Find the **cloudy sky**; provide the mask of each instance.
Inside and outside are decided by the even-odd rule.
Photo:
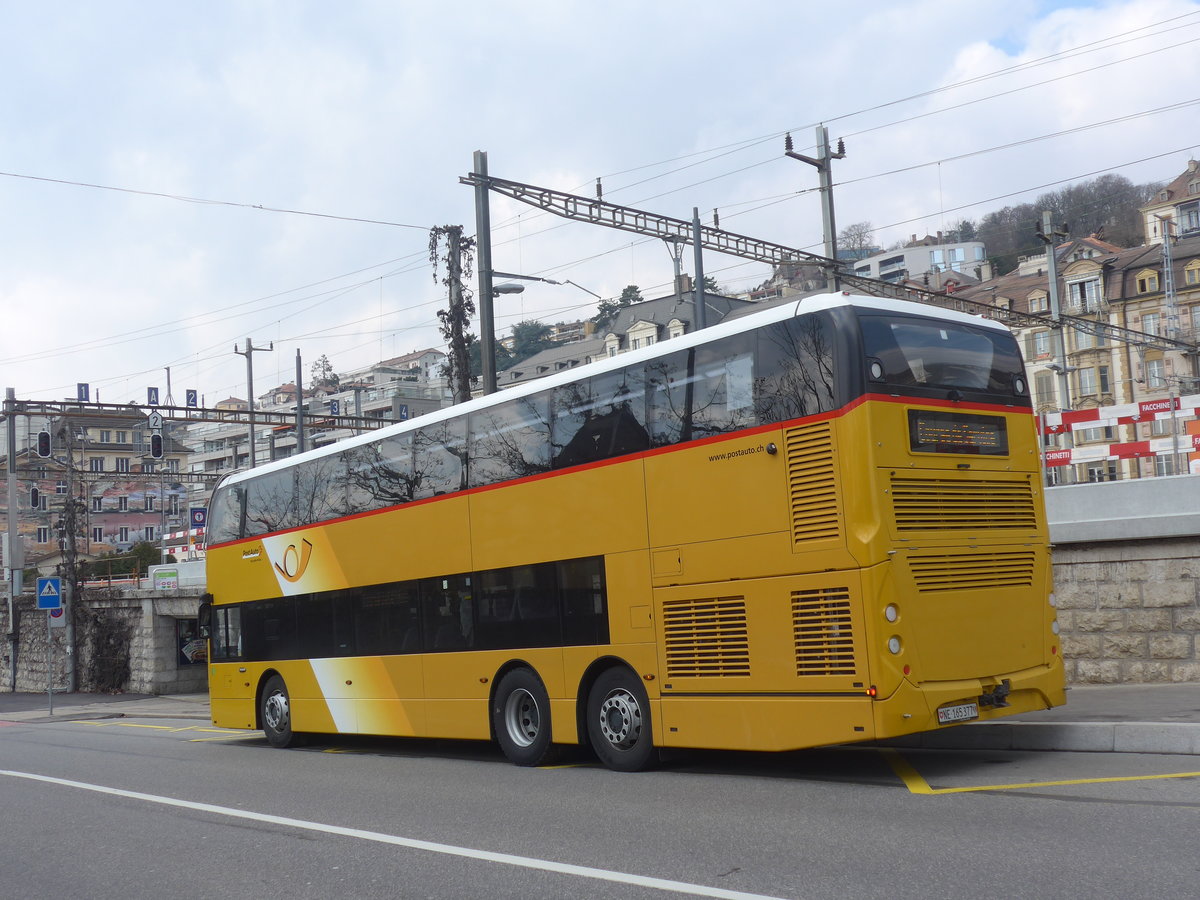
[[[491,175],[591,195],[600,177],[606,200],[688,220],[696,207],[707,224],[718,209],[722,228],[820,253],[822,235],[814,169],[782,155],[786,131],[811,155],[815,125],[824,122],[848,152],[834,167],[838,225],[870,220],[883,246],[1107,171],[1141,182],[1174,178],[1200,149],[1200,3],[1187,0],[906,0],[823,3],[768,0],[456,2],[260,0],[171,3],[131,0],[45,4],[0,0],[0,380],[23,398],[67,399],[83,381],[102,402],[144,401],[149,387],[198,390],[207,404],[246,393],[244,341],[276,349],[254,355],[256,393],[292,379],[298,349],[306,372],[323,353],[340,372],[441,343],[435,311],[446,302],[428,261],[428,229],[451,223],[475,231],[474,192],[459,183],[477,150],[487,150]],[[607,298],[632,282],[652,297],[670,285],[673,264],[663,242],[563,220],[496,197],[492,209],[495,269],[574,282]],[[523,320],[568,321],[593,315],[595,297],[574,287],[531,284],[524,294],[499,299],[498,331]],[[769,274],[763,265],[707,253],[704,268],[732,293],[756,285]]]

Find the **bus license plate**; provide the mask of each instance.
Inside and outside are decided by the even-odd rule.
[[[936,711],[939,724],[955,723],[977,718],[979,714],[977,702],[969,702],[940,708]]]

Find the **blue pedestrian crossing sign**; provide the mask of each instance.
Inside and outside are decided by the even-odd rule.
[[[57,577],[42,577],[37,579],[36,585],[37,601],[37,608],[47,610],[62,609],[61,579]]]

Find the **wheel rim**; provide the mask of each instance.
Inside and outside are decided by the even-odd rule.
[[[612,690],[604,699],[599,710],[600,728],[606,740],[616,749],[625,750],[636,744],[641,734],[642,724],[642,712],[636,698],[629,691],[622,689]]]
[[[282,691],[276,691],[266,698],[263,711],[265,724],[271,731],[282,732],[287,729],[290,721],[288,699]]]
[[[504,722],[507,734],[513,743],[521,747],[528,747],[537,739],[540,729],[540,714],[536,701],[530,692],[524,689],[517,689],[510,693],[505,703],[504,712]]]

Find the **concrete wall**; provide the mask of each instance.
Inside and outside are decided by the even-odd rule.
[[[207,665],[180,665],[176,622],[196,618],[200,589],[168,591],[89,591],[76,619],[77,677],[79,691],[94,691],[102,688],[89,679],[97,655],[110,654],[128,658],[128,675],[116,689],[134,693],[159,694],[207,691]],[[68,679],[66,628],[47,628],[46,613],[35,609],[33,597],[27,595],[17,600],[17,642],[3,641],[0,645],[0,690],[14,690],[13,657],[16,653],[15,691],[46,691],[48,682],[47,639],[51,642],[49,658],[50,681],[55,691],[66,691]],[[7,604],[0,604],[0,633],[10,633]],[[99,636],[113,632],[120,637],[115,646],[104,646]]]
[[[1058,487],[1046,491],[1062,647],[1069,682],[1081,683],[1200,682],[1200,476],[1191,475]]]

